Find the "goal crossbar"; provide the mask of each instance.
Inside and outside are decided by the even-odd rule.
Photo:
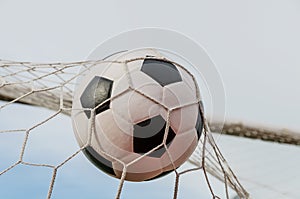
[[[210,128],[212,132],[222,134],[241,137],[246,138],[257,139],[265,141],[281,143],[295,145],[300,145],[300,134],[286,129],[273,129],[265,127],[259,127],[256,125],[242,124],[244,123],[228,122],[222,123],[215,121],[209,123]],[[44,92],[39,92],[39,90],[32,90],[28,88],[26,89],[18,84],[13,86],[6,86],[0,87],[0,100],[10,102],[14,102],[37,106],[47,108],[51,110],[57,110],[61,106],[62,106],[66,109],[62,112],[70,116],[71,112],[72,102],[72,98],[64,94],[66,97],[63,98],[63,104],[61,104],[60,99],[61,93],[53,91],[48,93]],[[33,93],[36,95],[28,95]]]

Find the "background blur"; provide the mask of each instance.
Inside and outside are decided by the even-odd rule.
[[[182,33],[196,41],[206,49],[220,71],[226,91],[226,118],[230,121],[239,121],[246,123],[291,129],[300,132],[300,77],[300,2],[293,0],[263,0],[241,1],[235,0],[219,1],[215,0],[205,1],[157,1],[120,0],[102,1],[60,1],[56,0],[48,1],[26,0],[28,1],[0,0],[0,59],[37,62],[63,62],[84,60],[94,48],[107,39],[121,32],[142,27],[158,27],[171,29]],[[220,147],[233,169],[254,198],[300,198],[300,172],[298,168],[300,160],[298,147],[225,136],[217,138]],[[113,198],[116,190],[117,180],[109,178],[100,172],[81,155],[60,169],[52,198]],[[73,135],[70,118],[62,116],[51,121],[44,127],[42,133],[37,133],[31,138],[25,157],[27,161],[58,163],[77,149],[77,144]],[[18,167],[0,177],[0,198],[46,198],[52,171],[43,168]],[[2,129],[13,128],[26,128],[49,116],[53,112],[43,109],[16,105],[3,110],[6,114],[1,114],[0,123]],[[140,183],[126,183],[123,198],[172,198],[173,176],[169,176],[152,182]],[[0,138],[0,172],[18,159],[23,138],[23,134],[2,134]],[[210,198],[204,181],[200,174],[185,175],[181,184],[179,198]]]

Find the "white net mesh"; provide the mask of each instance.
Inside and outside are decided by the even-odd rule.
[[[5,117],[5,109],[13,104],[17,102],[35,106],[44,107],[55,111],[52,115],[32,125],[28,128],[18,128],[0,129],[0,134],[8,134],[21,133],[25,135],[20,148],[19,157],[15,162],[0,172],[0,178],[7,173],[14,172],[14,168],[20,165],[24,165],[34,167],[43,167],[50,168],[53,172],[48,191],[47,198],[50,198],[55,190],[54,186],[56,182],[57,172],[82,151],[83,147],[76,150],[70,155],[58,164],[37,163],[24,160],[24,155],[29,144],[29,140],[32,132],[62,114],[70,115],[72,103],[72,97],[76,78],[81,75],[78,73],[79,69],[84,68],[82,72],[103,61],[88,61],[72,63],[62,63],[42,64],[15,62],[0,60],[0,99],[6,102],[0,104],[0,114],[1,118]],[[178,194],[180,179],[184,174],[196,171],[202,171],[204,175],[204,179],[199,179],[199,181],[205,181],[210,192],[213,198],[230,198],[230,190],[234,190],[239,198],[250,198],[247,192],[239,182],[237,178],[230,168],[214,140],[210,131],[210,127],[216,132],[247,137],[257,138],[272,141],[281,142],[299,145],[300,141],[299,135],[284,131],[270,131],[251,127],[247,127],[240,124],[226,124],[224,129],[217,123],[208,125],[205,122],[205,130],[200,140],[198,147],[189,160],[193,165],[191,168],[179,170],[175,169],[175,181],[173,198],[177,198]],[[224,183],[224,195],[217,195],[213,186],[210,182],[210,174]],[[126,165],[124,165],[123,174],[116,192],[116,198],[120,198],[123,191],[124,180],[126,175]]]

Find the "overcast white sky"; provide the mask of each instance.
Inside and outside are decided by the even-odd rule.
[[[300,2],[295,0],[261,0],[243,1],[235,0],[219,1],[215,0],[205,1],[163,1],[155,0],[149,1],[127,0],[94,1],[90,0],[82,1],[60,1],[56,0],[48,1],[26,0],[28,1],[0,0],[0,59],[40,62],[75,61],[84,60],[94,48],[107,39],[121,32],[135,28],[144,27],[158,27],[171,29],[183,33],[204,46],[216,64],[223,79],[226,92],[226,116],[229,120],[250,122],[269,126],[284,127],[300,131],[300,91],[299,87],[300,83]],[[300,192],[295,190],[299,185],[300,173],[296,167],[300,163],[299,148],[274,144],[266,144],[260,141],[244,140],[234,138],[220,137],[219,142],[232,165],[248,183],[256,198],[272,198],[283,192],[287,192],[279,198],[300,198]],[[82,182],[72,182],[68,184],[69,193],[75,187],[86,186],[83,191],[91,191],[91,187]],[[5,156],[4,151],[12,148],[0,141],[2,145],[0,153],[1,158]],[[75,142],[69,127],[67,131],[70,141]],[[0,197],[4,181],[0,177]],[[62,150],[64,154],[69,154],[74,144],[70,149]],[[0,126],[4,125],[4,118],[0,118]],[[42,111],[41,116],[49,115],[50,113]],[[0,140],[15,139],[0,137]],[[5,117],[13,117],[13,111],[11,113]],[[252,184],[248,181],[256,181],[256,186]],[[96,174],[85,179],[94,178]],[[257,190],[264,186],[269,188]],[[30,116],[26,120],[31,121]]]

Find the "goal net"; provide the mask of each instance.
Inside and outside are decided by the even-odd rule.
[[[0,136],[20,134],[24,136],[21,142],[10,141],[15,149],[19,149],[18,156],[9,165],[1,164],[0,179],[13,172],[19,166],[28,166],[36,169],[41,168],[46,168],[52,170],[52,176],[49,182],[46,198],[51,198],[57,187],[57,174],[59,170],[63,169],[68,162],[77,157],[83,149],[79,147],[72,152],[59,162],[51,165],[47,162],[37,162],[28,160],[26,154],[29,153],[36,153],[39,151],[30,151],[30,140],[36,129],[41,129],[49,123],[62,115],[70,116],[72,108],[72,97],[77,78],[86,70],[88,70],[97,64],[103,62],[103,60],[95,61],[88,61],[69,63],[54,63],[48,64],[40,63],[18,62],[0,60],[0,100],[2,100],[0,107],[0,115],[1,121]],[[286,131],[276,130],[270,130],[238,124],[231,124],[227,123],[223,125],[216,123],[205,124],[205,130],[200,140],[198,147],[188,161],[188,166],[174,170],[174,175],[173,194],[169,197],[177,198],[180,190],[180,182],[184,175],[195,172],[202,172],[202,179],[196,179],[201,183],[205,182],[208,191],[213,198],[230,198],[234,195],[238,198],[250,198],[249,194],[241,184],[236,176],[229,166],[213,138],[210,128],[214,133],[221,133],[270,141],[298,145],[300,144],[300,138],[299,134]],[[31,124],[30,126],[23,127],[19,125],[22,121],[17,117],[19,111],[12,108],[13,116],[8,116],[6,111],[17,104],[24,104],[34,108],[35,106],[46,108],[52,110],[52,114]],[[115,189],[115,198],[120,198],[122,193],[128,190],[123,188],[125,180],[121,177]],[[217,190],[212,182],[212,176],[223,183],[223,191]],[[77,72],[81,69],[81,73]],[[11,123],[14,125],[7,125]]]

